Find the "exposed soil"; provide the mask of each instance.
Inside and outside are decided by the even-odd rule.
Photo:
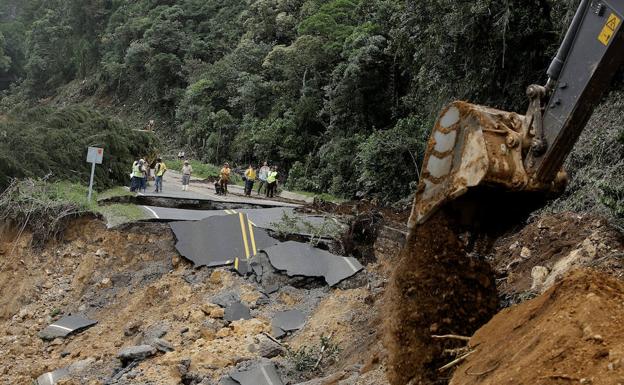
[[[169,227],[163,224],[145,223],[109,230],[99,220],[83,219],[70,224],[62,241],[49,243],[41,251],[29,247],[30,235],[26,232],[17,240],[15,231],[4,229],[0,242],[0,357],[0,384],[31,384],[39,375],[62,367],[75,366],[74,379],[65,384],[101,385],[105,383],[162,385],[207,383],[214,384],[237,366],[262,360],[260,345],[267,339],[261,333],[270,332],[273,313],[294,308],[302,310],[308,317],[306,327],[282,342],[293,351],[319,345],[321,336],[328,337],[339,349],[335,359],[321,361],[316,370],[296,373],[294,360],[286,350],[272,358],[286,383],[292,384],[333,374],[359,385],[382,385],[386,383],[377,330],[380,298],[384,282],[379,272],[383,269],[380,263],[374,263],[353,283],[345,282],[340,290],[326,287],[284,284],[277,293],[265,297],[256,283],[226,269],[195,269],[177,254]],[[36,333],[60,317],[80,312],[98,321],[97,325],[74,336],[47,342],[40,339]],[[124,373],[116,354],[122,348],[151,342],[158,335],[172,345],[175,351],[157,354]],[[222,313],[213,314],[212,297],[233,292],[251,309],[252,320],[229,323],[224,322]]]
[[[467,256],[449,220],[441,212],[428,221],[426,226],[418,227],[408,240],[400,256],[385,299],[387,308],[386,321],[387,334],[385,343],[388,350],[388,377],[392,385],[445,383],[449,377],[446,373],[439,374],[438,369],[446,363],[443,354],[444,349],[457,348],[457,342],[450,340],[435,340],[430,336],[448,334],[471,335],[494,315],[498,304],[493,274],[488,264],[482,260]]]
[[[573,268],[578,267],[590,267],[607,272],[616,277],[624,277],[624,237],[618,230],[612,227],[602,218],[571,213],[562,213],[554,215],[547,215],[536,219],[522,228],[510,232],[496,241],[489,258],[499,278],[499,292],[514,304],[523,293],[531,292],[536,295],[546,290]]]
[[[455,372],[450,385],[524,385],[528,384],[543,385],[578,384],[609,385],[624,383],[624,336],[621,332],[624,321],[624,282],[605,273],[587,270],[575,272],[556,284],[540,297],[503,311],[477,332],[470,341],[470,348],[475,351]]]

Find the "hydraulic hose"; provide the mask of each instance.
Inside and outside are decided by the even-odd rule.
[[[587,8],[590,2],[589,0],[582,0],[576,12],[571,24],[557,53],[557,54],[551,63],[547,71],[549,79],[547,84],[552,85],[558,79],[564,64],[573,45],[575,38],[583,20]]]

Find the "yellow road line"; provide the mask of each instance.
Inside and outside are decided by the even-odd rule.
[[[257,252],[256,246],[254,233],[253,226],[254,226],[251,221],[248,220],[248,224],[250,237],[251,241],[252,248],[252,252],[253,252],[252,256],[254,256],[258,253]]]
[[[245,251],[246,258],[249,259],[250,257],[249,245],[248,244],[247,235],[244,222],[244,215],[241,213],[239,213],[239,217],[240,221],[241,229]]]

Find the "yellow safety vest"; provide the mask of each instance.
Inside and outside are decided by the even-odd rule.
[[[256,178],[256,173],[255,169],[247,169],[245,175],[248,180],[255,180]]]
[[[278,174],[278,172],[272,171],[274,172],[270,172],[267,178],[267,182],[269,183],[273,183],[276,182]]]
[[[143,174],[140,167],[138,163],[134,163],[133,166],[133,177],[137,177],[142,178],[143,176]]]
[[[163,176],[164,174],[167,170],[166,164],[164,162],[160,162],[162,163],[159,163],[159,167],[158,169],[157,176]]]

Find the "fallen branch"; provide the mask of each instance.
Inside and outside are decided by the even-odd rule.
[[[431,335],[431,338],[436,339],[455,339],[464,341],[468,341],[472,338],[470,337],[463,336],[457,335],[449,334],[447,335]]]
[[[475,352],[477,350],[473,350],[459,357],[445,365],[437,370],[441,372],[451,368],[455,366],[463,361],[469,356]]]
[[[316,370],[323,358],[324,353],[326,349],[327,345],[323,344],[323,345],[321,348],[318,359],[316,363],[313,368],[313,370]],[[333,331],[332,333],[330,333],[329,339],[331,339],[333,335]]]
[[[262,332],[263,336],[264,335],[272,341],[276,343],[281,346],[281,347],[286,348],[281,342],[276,339],[266,332]]]

